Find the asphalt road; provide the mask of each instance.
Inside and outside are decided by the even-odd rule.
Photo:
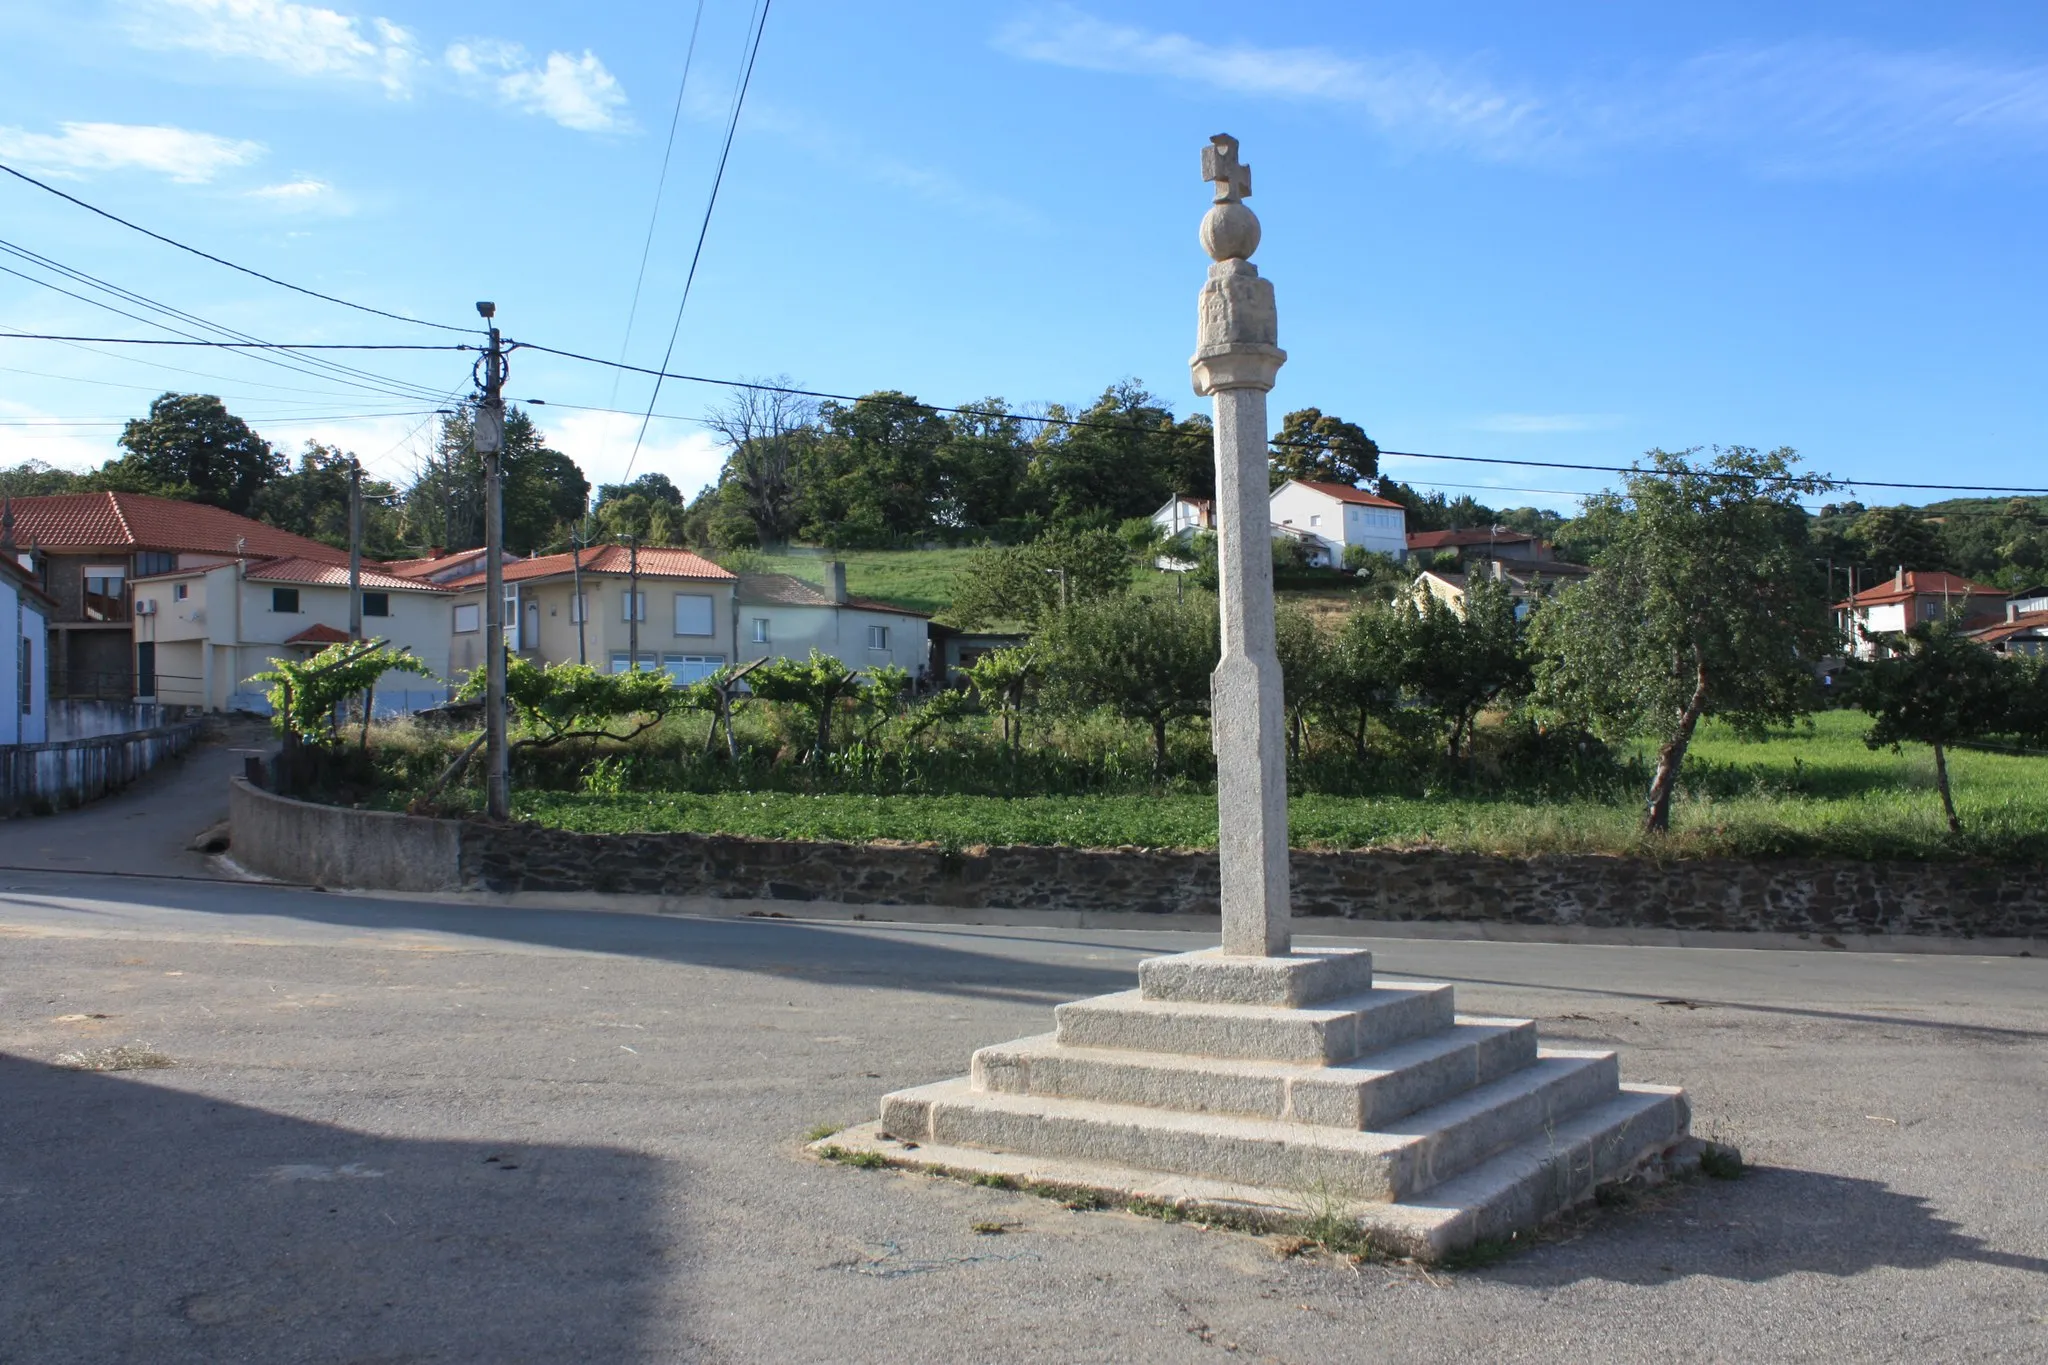
[[[1488,1269],[1445,1274],[1278,1254],[1274,1240],[1061,1207],[1026,1195],[814,1163],[799,1153],[806,1129],[871,1117],[884,1090],[962,1072],[973,1047],[1047,1029],[1055,1002],[1130,985],[1138,958],[1199,945],[1194,935],[696,918],[407,902],[263,886],[43,869],[0,871],[0,1362],[1201,1361],[2042,1361],[2048,1344],[2048,961],[2031,959],[1388,940],[1371,944],[1386,974],[1457,982],[1464,1010],[1533,1016],[1551,1041],[1620,1046],[1625,1077],[1689,1086],[1699,1132],[1738,1143],[1760,1167],[1739,1182],[1702,1182],[1590,1221]],[[0,827],[0,864],[25,868],[66,819],[122,828],[120,806]],[[124,1044],[163,1054],[169,1068],[92,1074],[57,1065],[59,1056]],[[153,848],[205,815],[172,776]]]

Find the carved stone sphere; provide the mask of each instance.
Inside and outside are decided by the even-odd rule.
[[[1200,228],[1200,241],[1212,259],[1219,262],[1231,259],[1248,259],[1256,249],[1261,237],[1261,226],[1255,214],[1241,202],[1214,203],[1203,218]]]

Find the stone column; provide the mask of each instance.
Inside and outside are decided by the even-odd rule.
[[[1190,363],[1196,394],[1212,397],[1214,410],[1222,657],[1212,677],[1212,727],[1217,760],[1223,953],[1235,956],[1286,956],[1291,949],[1284,726],[1281,676],[1276,647],[1270,539],[1266,397],[1286,356],[1277,344],[1277,317],[1273,287],[1248,260],[1260,241],[1260,224],[1242,200],[1251,193],[1249,167],[1238,162],[1236,138],[1219,134],[1203,152],[1203,176],[1215,185],[1214,201],[1201,223],[1200,238],[1213,262],[1199,300],[1198,348]]]

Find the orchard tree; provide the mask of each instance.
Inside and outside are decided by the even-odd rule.
[[[1219,619],[1215,600],[1205,594],[1192,594],[1183,602],[1125,594],[1076,603],[1055,615],[1038,640],[1045,660],[1045,696],[1055,708],[1079,712],[1101,707],[1125,720],[1148,725],[1153,737],[1155,776],[1163,777],[1167,768],[1167,733],[1172,721],[1206,713],[1210,698],[1210,675],[1220,658]]]
[[[1851,674],[1852,697],[1874,721],[1864,740],[1870,748],[1890,747],[1896,753],[1903,742],[1926,743],[1932,748],[1938,790],[1949,829],[1959,835],[1961,826],[1951,792],[1946,751],[1954,743],[2015,729],[2019,702],[2035,678],[2022,673],[2023,666],[2004,659],[1961,633],[1957,619],[1918,622],[1905,632],[1878,635],[1879,658],[1854,665]]]
[[[1367,756],[1370,724],[1375,720],[1390,722],[1400,711],[1402,678],[1409,668],[1406,653],[1411,640],[1393,606],[1374,602],[1351,612],[1334,639],[1320,700],[1326,715],[1351,739],[1355,760],[1362,764]]]
[[[1398,645],[1402,683],[1439,720],[1447,735],[1447,755],[1454,762],[1468,745],[1479,713],[1526,690],[1531,675],[1522,622],[1506,583],[1474,572],[1468,578],[1462,610],[1427,591],[1403,599],[1395,609],[1397,634],[1408,637]]]
[[[983,548],[954,579],[951,615],[958,624],[969,627],[1013,622],[1038,623],[1063,607],[1126,593],[1131,582],[1133,554],[1114,530],[1054,528],[1025,545]]]
[[[1649,734],[1659,749],[1642,821],[1646,832],[1665,832],[1683,760],[1701,718],[1718,715],[1746,732],[1788,722],[1815,704],[1814,664],[1836,644],[1824,578],[1807,541],[1808,517],[1798,500],[1824,491],[1827,479],[1798,472],[1795,452],[1729,447],[1703,462],[1693,452],[1653,452],[1626,476],[1623,491],[1589,498],[1584,517],[1601,548],[1591,576],[1563,592],[1534,617],[1540,696],[1557,710],[1594,720],[1607,732]]]
[[[126,454],[103,471],[116,482],[131,481],[136,491],[155,491],[246,513],[259,489],[285,472],[285,460],[241,419],[229,413],[219,398],[209,395],[165,393],[152,402],[147,417],[128,421],[118,442]]]

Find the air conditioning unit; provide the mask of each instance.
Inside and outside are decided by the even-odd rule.
[[[147,616],[156,614],[158,605],[155,599],[140,599],[135,604],[135,613],[139,616]]]

